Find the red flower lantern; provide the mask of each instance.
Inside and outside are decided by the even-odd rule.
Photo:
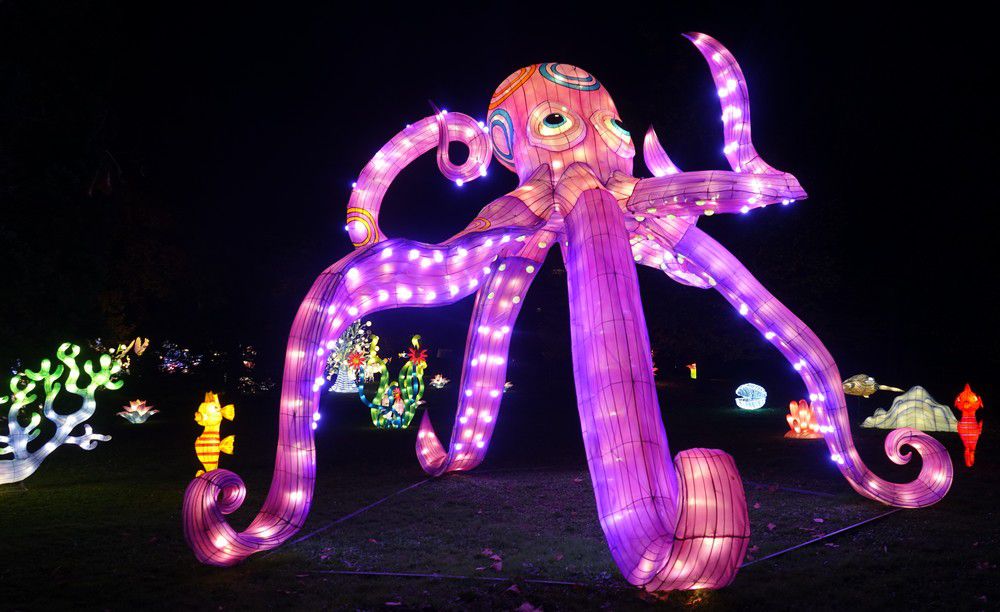
[[[348,355],[347,360],[348,366],[353,369],[356,369],[364,365],[365,357],[362,353],[358,352],[353,352]]]

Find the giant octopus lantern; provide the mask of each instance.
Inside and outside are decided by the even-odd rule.
[[[613,559],[630,583],[652,590],[718,588],[730,583],[744,557],[750,531],[745,496],[733,458],[718,449],[681,450],[672,463],[654,383],[649,340],[637,283],[636,263],[658,268],[683,285],[715,289],[788,360],[803,379],[833,461],[854,489],[866,497],[900,507],[922,507],[940,500],[951,486],[952,464],[941,443],[914,429],[895,429],[884,442],[887,454],[896,464],[909,461],[906,445],[922,457],[920,474],[904,485],[876,477],[860,459],[852,440],[840,375],[832,357],[810,329],[769,293],[732,254],[695,225],[700,216],[749,210],[806,196],[795,177],[767,165],[752,145],[748,94],[744,77],[732,54],[708,35],[687,36],[708,61],[721,102],[726,157],[732,171],[681,171],[671,162],[651,129],[644,140],[644,158],[654,177],[640,179],[633,174],[634,145],[607,90],[590,73],[568,64],[544,63],[524,67],[507,78],[493,94],[485,124],[459,113],[441,111],[403,129],[378,151],[359,176],[348,205],[347,228],[357,249],[321,273],[299,308],[289,336],[280,407],[280,429],[274,478],[262,510],[245,530],[237,533],[224,519],[246,496],[242,479],[227,470],[209,471],[188,485],[184,513],[185,534],[198,559],[208,564],[232,565],[257,552],[278,547],[301,528],[309,510],[315,478],[313,415],[318,409],[323,366],[322,347],[355,320],[385,309],[443,306],[476,294],[465,354],[456,420],[447,448],[441,444],[425,414],[416,442],[419,463],[431,475],[474,468],[483,460],[497,421],[511,336],[524,297],[551,247],[559,246],[566,265],[576,394],[598,513]],[[398,172],[435,146],[439,170],[459,186],[486,173],[491,155],[520,178],[518,188],[485,206],[465,229],[438,245],[385,236],[378,223],[382,198]],[[468,160],[457,166],[448,158],[448,145],[455,140],[469,147]]]

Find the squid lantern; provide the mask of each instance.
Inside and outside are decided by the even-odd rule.
[[[906,444],[924,460],[917,479],[901,485],[873,475],[854,449],[838,367],[815,334],[762,286],[733,255],[696,226],[699,216],[751,210],[774,203],[789,203],[806,195],[795,178],[766,164],[752,145],[748,95],[744,76],[730,52],[708,35],[687,35],[708,62],[721,100],[725,155],[732,171],[681,172],[669,159],[652,129],[645,135],[644,156],[653,178],[633,176],[634,145],[607,90],[587,71],[562,63],[528,65],[506,78],[493,95],[485,124],[459,113],[441,111],[407,127],[381,147],[362,172],[350,197],[346,227],[357,249],[321,274],[300,306],[288,341],[280,409],[280,429],[274,478],[263,508],[246,530],[237,533],[222,516],[238,508],[246,493],[241,478],[223,469],[197,477],[186,490],[184,521],[186,538],[201,562],[227,566],[286,541],[304,525],[316,478],[312,415],[318,410],[322,367],[321,348],[359,317],[392,308],[441,306],[476,294],[464,360],[456,421],[446,449],[424,415],[416,443],[418,460],[430,475],[475,468],[482,461],[498,418],[511,333],[525,295],[550,248],[559,246],[566,265],[576,394],[599,517],[614,560],[629,582],[650,589],[720,588],[732,580],[748,546],[749,526],[742,484],[733,459],[721,450],[682,450],[672,463],[653,377],[650,347],[637,280],[636,263],[658,268],[683,285],[715,289],[788,360],[804,381],[834,463],[859,494],[900,508],[925,506],[940,500],[951,486],[952,464],[942,444],[913,428],[892,431],[884,447],[896,464],[909,461]],[[421,154],[436,147],[438,169],[458,186],[485,173],[492,156],[519,176],[519,187],[488,204],[463,231],[437,245],[384,236],[378,222],[382,199],[395,176]],[[464,142],[470,153],[462,165],[448,159],[449,142]]]

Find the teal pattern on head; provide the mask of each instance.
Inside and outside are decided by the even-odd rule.
[[[591,75],[581,69],[577,68],[585,76],[577,76],[560,72],[559,67],[563,64],[557,63],[544,63],[539,66],[539,73],[546,79],[559,85],[578,90],[585,91],[592,91],[600,88],[600,83]]]
[[[490,114],[488,123],[490,132],[494,143],[494,152],[501,160],[512,164],[514,160],[513,126],[513,122],[508,112],[503,109],[496,109]],[[494,128],[499,128],[502,132],[502,140],[498,139],[494,134]]]

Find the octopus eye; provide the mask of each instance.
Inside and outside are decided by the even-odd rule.
[[[543,101],[534,108],[529,115],[527,130],[528,139],[531,145],[552,151],[561,151],[572,147],[579,143],[586,135],[586,128],[584,122],[571,108],[548,101]]]
[[[620,157],[628,159],[634,156],[635,152],[630,133],[612,110],[602,109],[593,113],[589,119],[607,146]]]
[[[631,135],[619,118],[610,116],[605,120],[606,126],[608,130],[615,133],[622,141],[630,141]]]
[[[574,126],[574,121],[567,112],[550,112],[542,117],[540,124],[538,126],[538,132],[541,137],[552,137],[561,135],[570,131]]]
[[[543,122],[545,126],[550,128],[554,128],[558,127],[562,125],[566,122],[566,118],[562,114],[558,113],[551,113],[544,117]]]

